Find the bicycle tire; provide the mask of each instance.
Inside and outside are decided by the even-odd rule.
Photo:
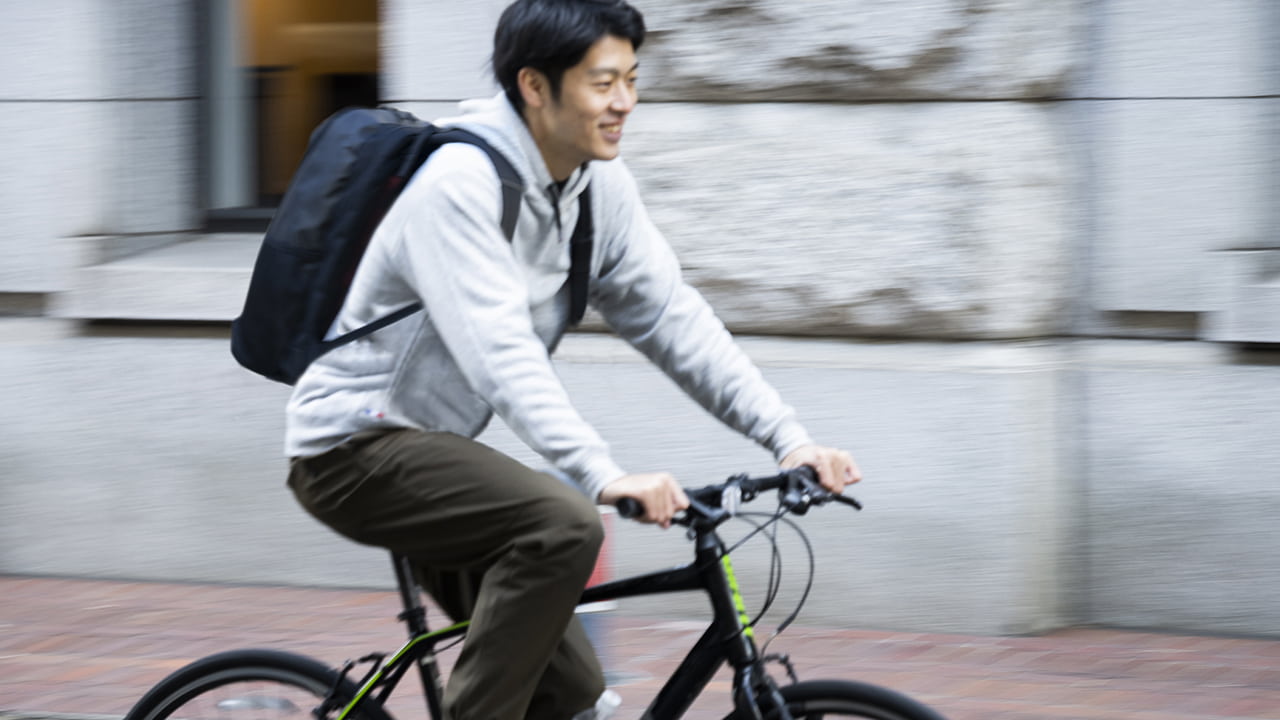
[[[818,680],[801,682],[780,687],[780,691],[794,720],[822,720],[826,718],[855,718],[861,720],[946,720],[941,714],[903,694],[883,687],[855,681],[833,680]],[[728,715],[728,720],[746,720],[739,712]],[[766,720],[778,713],[764,714]]]
[[[348,679],[339,680],[337,671],[313,659],[295,654],[271,650],[234,650],[200,659],[172,673],[147,692],[125,716],[124,720],[199,720],[216,717],[220,720],[255,720],[268,717],[274,720],[315,720],[312,712],[336,685],[335,699],[344,706],[357,694],[358,688]],[[371,704],[350,716],[351,720],[393,720],[384,710]]]

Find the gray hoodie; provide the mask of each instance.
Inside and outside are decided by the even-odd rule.
[[[357,328],[420,299],[425,310],[314,360],[296,384],[287,409],[286,454],[312,457],[335,447],[357,432],[379,428],[410,427],[476,437],[495,412],[529,446],[578,483],[590,499],[626,472],[615,463],[604,440],[575,410],[549,359],[568,325],[569,239],[578,219],[578,195],[590,183],[594,230],[589,301],[615,331],[650,359],[713,415],[781,457],[810,440],[804,428],[733,340],[703,298],[683,281],[674,253],[648,217],[631,174],[621,160],[587,163],[558,190],[527,128],[502,94],[491,100],[465,103],[463,116],[439,123],[464,127],[484,138],[513,163],[526,185],[514,238],[508,242],[499,225],[502,204],[499,177],[485,153],[461,142],[438,149],[410,181],[373,236],[330,336]]]

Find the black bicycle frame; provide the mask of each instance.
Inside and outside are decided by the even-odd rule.
[[[753,701],[758,653],[728,557],[718,536],[712,528],[697,531],[695,539],[695,559],[692,563],[671,569],[603,583],[586,589],[581,602],[585,603],[664,593],[701,590],[708,595],[713,609],[713,620],[647,708],[641,720],[667,720],[682,717],[725,661],[735,670],[735,689]]]
[[[735,669],[734,704],[750,717],[758,715],[757,697],[762,692],[770,695],[765,705],[777,708],[784,720],[791,720],[776,687],[760,667],[759,655],[728,556],[714,526],[695,528],[695,560],[691,563],[666,570],[610,581],[585,589],[580,604],[675,592],[702,591],[709,597],[713,612],[712,622],[648,706],[642,720],[673,720],[683,715],[725,662]],[[435,648],[439,642],[464,635],[468,623],[461,623],[433,632],[428,629],[420,591],[406,558],[392,556],[405,613],[399,617],[407,622],[411,640],[384,665],[369,671],[356,697],[342,711],[336,720],[342,720],[376,690],[375,702],[383,703],[412,663],[420,669],[428,711],[438,720],[442,717],[439,676]]]

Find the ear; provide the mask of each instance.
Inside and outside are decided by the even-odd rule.
[[[524,67],[519,70],[517,77],[518,86],[526,107],[541,108],[549,101],[550,92],[549,84],[546,77],[542,72],[530,67]]]

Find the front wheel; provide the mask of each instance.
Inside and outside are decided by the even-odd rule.
[[[780,687],[780,691],[794,720],[822,720],[826,718],[855,718],[869,720],[946,720],[942,715],[902,694],[878,686],[852,681],[823,680],[802,682]],[[728,720],[745,720],[735,713]],[[776,717],[777,712],[765,715],[765,720]]]
[[[262,720],[315,720],[313,712],[335,687],[334,698],[342,708],[356,695],[357,689],[349,679],[338,680],[337,672],[310,658],[272,650],[237,650],[207,657],[177,670],[154,687],[129,711],[124,720]],[[391,720],[390,716],[372,703],[362,703],[362,707],[347,717],[353,720]]]

